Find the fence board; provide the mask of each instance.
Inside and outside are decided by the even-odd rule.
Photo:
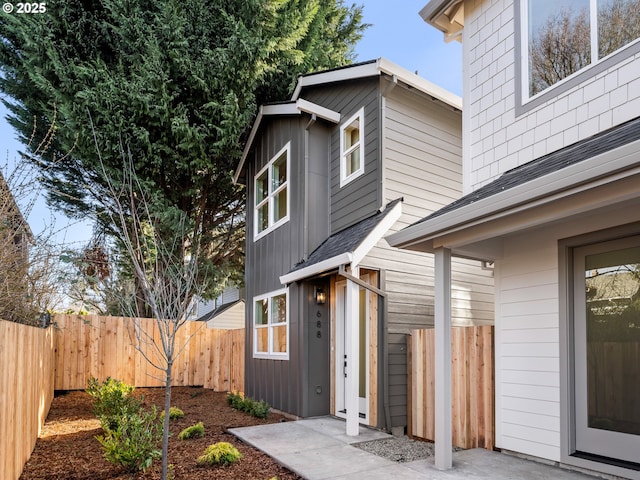
[[[53,398],[54,382],[54,355],[55,347],[53,329],[43,329],[0,320],[0,470],[2,478],[17,479],[32,451],[47,414]]]
[[[154,387],[163,385],[162,372],[153,367],[135,347],[135,340],[132,334],[132,320],[127,318],[71,315],[56,315],[54,319],[56,326],[55,343],[57,352],[56,361],[55,390],[74,390],[85,389],[89,377],[96,377],[101,381],[110,376],[139,387]],[[178,333],[176,344],[178,351],[189,339],[189,342],[175,362],[172,374],[175,386],[187,386],[200,385],[220,391],[232,389],[244,390],[244,330],[208,330],[203,322],[187,322]],[[152,319],[135,319],[156,343],[160,346],[160,332],[156,321]],[[157,363],[161,358],[154,345],[142,343],[144,353]]]
[[[493,326],[476,326],[470,327],[452,328],[452,440],[454,445],[463,448],[479,448],[494,449],[494,378],[493,355]],[[408,368],[410,404],[412,408],[410,415],[409,434],[413,436],[434,441],[435,433],[435,408],[434,385],[435,368],[434,361],[434,329],[412,330],[410,345],[410,360]]]

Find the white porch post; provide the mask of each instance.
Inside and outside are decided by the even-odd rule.
[[[435,338],[435,464],[436,468],[443,470],[452,469],[452,414],[451,391],[451,257],[451,251],[446,248],[440,247],[435,249]]]
[[[346,329],[345,354],[347,357],[347,363],[345,387],[346,429],[347,436],[358,436],[359,432],[359,286],[354,282],[347,278],[346,289],[346,312],[345,319]],[[350,274],[359,278],[359,268],[352,266]]]

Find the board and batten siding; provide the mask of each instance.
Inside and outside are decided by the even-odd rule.
[[[341,122],[347,121],[362,108],[364,108],[364,150],[365,166],[364,173],[344,186],[340,188],[340,124],[334,127],[331,137],[330,193],[331,235],[370,216],[381,206],[380,177],[380,152],[379,148],[380,122],[379,112],[380,108],[379,85],[378,77],[354,82],[346,82],[342,85],[309,89],[302,94],[305,99],[341,113]]]
[[[253,297],[283,288],[278,277],[287,272],[302,258],[304,250],[301,221],[303,213],[304,197],[302,164],[304,157],[304,140],[303,135],[305,118],[294,116],[274,119],[268,123],[254,145],[252,154],[247,160],[247,190],[246,265],[252,266],[245,278],[246,298],[246,358],[245,393],[251,397],[264,400],[282,410],[296,413],[299,408],[299,394],[301,388],[302,370],[301,354],[298,336],[289,334],[289,361],[276,361],[253,358]],[[289,221],[254,242],[254,176],[290,141],[289,204]],[[289,291],[290,333],[296,331],[297,313],[299,308],[296,289],[294,285]]]

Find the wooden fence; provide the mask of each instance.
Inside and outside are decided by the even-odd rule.
[[[465,448],[479,448],[494,449],[494,391],[493,326],[488,326],[452,328],[452,438],[454,446]],[[409,381],[409,414],[408,425],[409,435],[433,441],[435,436],[434,414],[434,329],[412,330],[409,345],[408,369]]]
[[[30,456],[49,410],[54,392],[54,342],[52,329],[43,329],[11,322],[0,320],[0,477],[10,479],[19,477],[26,462]]]
[[[56,353],[55,390],[85,389],[90,376],[103,380],[108,376],[139,387],[154,387],[163,385],[162,372],[151,366],[134,346],[132,320],[127,318],[77,315],[57,315],[54,319],[56,329],[55,342]],[[205,322],[188,322],[179,330],[176,340],[176,346],[186,345],[173,367],[173,386],[191,386],[200,385],[217,391],[244,390],[244,329],[234,330],[207,330]],[[154,319],[138,319],[144,331],[150,333],[160,346],[158,328]],[[159,358],[152,345],[143,345],[143,351],[156,362]]]

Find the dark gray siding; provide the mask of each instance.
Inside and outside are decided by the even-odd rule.
[[[301,371],[302,366],[298,322],[300,307],[300,291],[294,284],[289,288],[289,360],[253,359],[253,331],[252,327],[255,296],[271,292],[283,288],[278,278],[303,257],[302,220],[304,192],[301,186],[303,176],[302,165],[304,158],[304,118],[296,116],[276,119],[269,122],[255,142],[252,153],[247,159],[247,210],[246,271],[245,280],[247,303],[246,313],[247,325],[246,343],[245,390],[246,394],[257,399],[263,399],[275,408],[296,414],[300,411]],[[254,242],[253,208],[254,202],[253,182],[255,174],[259,171],[290,141],[290,155],[289,190],[290,200],[289,221]]]
[[[380,111],[379,80],[375,78],[326,87],[316,88],[303,92],[305,99],[339,112],[341,116],[341,121],[346,121],[364,106],[364,139],[365,171],[363,175],[341,188],[340,183],[340,127],[335,125],[331,138],[330,190],[331,194],[331,234],[339,231],[373,214],[381,205],[382,198],[380,168]]]

